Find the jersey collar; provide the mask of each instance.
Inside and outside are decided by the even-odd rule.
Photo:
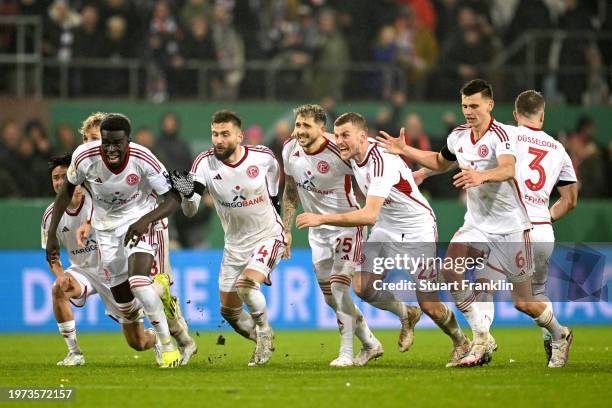
[[[100,150],[100,154],[104,163],[109,171],[116,175],[121,173],[126,167],[129,161],[130,156],[131,154],[131,150],[129,145],[128,145],[125,158],[123,163],[117,168],[115,168],[111,167],[107,161],[101,146],[101,144],[99,148]]]
[[[234,168],[238,167],[241,164],[245,161],[248,155],[249,150],[247,146],[242,146],[244,150],[243,155],[236,163],[231,164],[224,161],[220,161],[224,164],[229,167]]]
[[[487,128],[483,133],[483,134],[480,139],[476,140],[475,139],[474,140],[475,136],[472,129],[470,129],[470,139],[472,144],[474,145],[488,132],[492,125],[494,121],[494,119],[491,115],[491,118]]]
[[[542,129],[534,127],[533,127],[526,125],[522,125],[525,127],[531,130],[536,131],[542,131]]]
[[[325,149],[329,143],[329,141],[328,139],[324,137],[324,140],[320,147],[314,152],[310,153],[306,152],[302,147],[302,149],[306,155],[313,156],[318,154],[325,150]]]
[[[370,153],[371,155],[372,148],[373,150],[376,146],[376,143],[373,143],[369,142],[368,148],[366,154],[366,155],[363,161],[359,163],[356,163],[358,167],[362,167],[367,164]]]

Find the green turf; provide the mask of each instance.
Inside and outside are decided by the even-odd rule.
[[[219,333],[201,333],[196,338],[200,351],[189,366],[171,370],[156,369],[152,352],[135,352],[128,348],[119,333],[95,334],[79,333],[79,341],[88,362],[84,367],[68,368],[56,367],[54,363],[65,355],[65,346],[59,335],[3,335],[0,339],[0,386],[31,387],[58,387],[62,384],[76,389],[76,405],[116,406],[162,406],[241,407],[245,406],[288,407],[366,406],[370,407],[465,406],[540,406],[545,407],[610,406],[612,395],[612,327],[580,327],[574,329],[575,337],[568,366],[554,371],[545,367],[539,331],[535,328],[495,329],[493,333],[500,347],[489,367],[467,369],[445,369],[444,365],[450,349],[448,340],[437,330],[417,330],[415,343],[411,351],[403,355],[396,350],[396,331],[375,331],[386,348],[385,356],[363,368],[333,369],[327,365],[337,354],[338,336],[337,332],[310,332],[284,331],[276,334],[276,351],[268,366],[250,368],[246,366],[254,345],[233,333],[223,332],[227,340],[225,346],[215,345]]]

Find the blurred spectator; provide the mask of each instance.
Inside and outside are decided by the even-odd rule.
[[[321,100],[320,105],[325,111],[327,115],[327,119],[326,128],[328,132],[333,132],[333,125],[335,121],[338,116],[336,109],[336,101],[333,97],[329,96],[324,96]]]
[[[293,124],[287,120],[283,119],[277,122],[275,126],[273,138],[268,146],[273,152],[276,157],[278,162],[280,166],[280,172],[279,191],[284,191],[284,180],[285,176],[283,168],[284,165],[282,161],[282,152],[285,141],[286,141],[292,137]]]
[[[18,123],[13,119],[7,119],[2,124],[0,132],[0,197],[17,197],[21,195],[19,186],[15,177],[18,170],[18,164],[16,158],[21,136],[20,136]]]
[[[168,96],[168,74],[171,67],[179,63],[179,57],[178,40],[179,28],[175,18],[171,13],[170,6],[166,0],[157,0],[154,7],[153,14],[149,27],[149,58],[150,62],[147,67],[147,94],[149,98],[155,102],[162,102],[166,100]]]
[[[40,121],[36,119],[34,119],[27,122],[24,129],[24,135],[33,141],[37,157],[41,161],[45,163],[49,161],[55,154],[53,151],[45,129]]]
[[[396,29],[392,26],[388,25],[381,28],[375,45],[373,49],[373,61],[393,65],[397,65],[398,61],[398,52],[399,54]],[[385,76],[381,73],[375,73],[368,82],[368,86],[372,89],[374,96],[387,99],[395,85],[392,81],[385,81]]]
[[[240,85],[245,75],[245,53],[243,41],[234,27],[232,23],[232,17],[228,5],[220,1],[214,8],[214,20],[212,24],[213,37],[220,67],[222,69],[221,76],[214,79],[212,84],[213,96],[219,99],[233,99],[237,98]]]
[[[133,44],[128,37],[127,32],[127,22],[122,16],[111,16],[106,23],[106,32],[103,44],[105,58],[107,58],[112,62],[134,57],[134,51]],[[103,83],[102,92],[109,95],[119,95],[127,93],[128,85],[128,74],[125,70],[113,69],[105,72]]]
[[[14,174],[15,179],[23,197],[47,197],[53,194],[48,182],[48,168],[46,162],[42,160],[37,156],[34,141],[29,137],[25,136],[20,139],[17,151],[16,171]]]
[[[192,20],[195,18],[203,18],[207,21],[212,15],[212,8],[208,0],[187,0],[181,9],[180,13],[181,25],[186,28],[191,27],[192,25]]]
[[[180,95],[187,95],[194,96],[201,91],[198,87],[207,85],[198,83],[199,74],[197,70],[184,68],[185,60],[197,60],[203,62],[212,62],[216,61],[216,52],[213,39],[209,29],[209,25],[205,16],[201,15],[196,15],[190,21],[189,30],[186,34],[184,39],[180,44],[180,55],[175,63],[175,70],[172,76],[176,78],[176,92]]]
[[[564,14],[560,17],[558,22],[559,26],[570,32],[570,37],[564,39],[559,62],[560,67],[587,66],[587,52],[589,40],[583,37],[576,37],[571,34],[577,35],[582,30],[592,31],[593,27],[591,21],[591,17],[584,3],[577,0],[565,0],[566,9]],[[564,95],[567,102],[571,104],[580,104],[582,99],[582,94],[587,86],[587,79],[584,73],[575,74],[571,73],[561,73],[559,76],[559,89]]]
[[[10,161],[10,158],[14,155],[18,148],[19,144],[20,137],[21,137],[18,124],[15,119],[6,119],[2,125],[1,133],[0,156],[0,162]]]
[[[407,145],[417,148],[417,149],[431,151],[431,144],[428,135],[424,132],[421,115],[412,111],[406,117],[404,123],[404,138]],[[411,169],[415,169],[415,163],[407,158],[403,156],[401,157]]]
[[[248,145],[259,145],[263,144],[264,138],[264,133],[262,128],[258,125],[254,125],[247,128],[244,132],[244,143]]]
[[[459,14],[459,31],[448,40],[441,53],[440,63],[442,72],[435,78],[439,94],[448,99],[455,97],[459,88],[467,81],[476,77],[487,77],[486,66],[492,60],[495,54],[495,49],[491,39],[483,34],[484,29],[480,25],[474,12],[468,8],[461,8]]]
[[[586,88],[582,95],[582,104],[586,106],[599,105],[607,105],[610,99],[610,90],[607,83],[606,72],[606,68],[603,64],[601,53],[595,44],[590,44],[585,51],[588,70],[586,78]]]
[[[76,141],[74,129],[70,125],[66,123],[60,123],[57,128],[56,133],[56,137],[58,144],[58,149],[61,154],[70,154],[73,152],[80,142]]]
[[[74,34],[81,21],[81,16],[77,11],[71,8],[68,0],[54,0],[49,7],[47,24],[45,24],[43,39],[43,52],[45,55],[55,57],[62,61],[66,61],[70,59],[72,55],[72,49],[75,39]]]
[[[607,182],[606,181],[605,161],[602,153],[597,145],[594,141],[595,126],[591,118],[587,116],[582,116],[578,122],[575,132],[570,135],[567,140],[567,149],[573,164],[579,181],[579,192],[580,196],[585,198],[602,197],[606,195]]]
[[[130,35],[131,40],[134,46],[139,46],[143,43],[144,37],[147,31],[146,20],[143,16],[149,15],[150,10],[146,8],[142,10],[137,10],[137,1],[133,0],[97,0],[93,3],[99,5],[100,20],[103,26],[108,20],[114,16],[118,16],[124,19],[127,27],[129,27]],[[147,0],[146,1],[150,8],[153,1]]]
[[[76,58],[99,58],[108,56],[104,52],[104,48],[100,45],[104,42],[103,37],[103,32],[99,29],[98,22],[99,21],[98,10],[94,5],[89,4],[84,6],[81,12],[81,24],[75,31],[75,39],[73,49],[73,56]],[[81,95],[85,94],[94,95],[99,93],[101,89],[101,83],[104,77],[104,72],[98,69],[84,68],[73,71],[71,79],[76,94]]]
[[[175,169],[186,169],[190,167],[193,159],[190,147],[179,135],[180,129],[179,119],[175,113],[169,112],[163,115],[161,121],[161,129],[160,134],[155,144],[159,155],[158,157],[170,172]]]
[[[159,156],[156,151],[155,144],[155,139],[152,130],[148,127],[139,127],[134,133],[134,142],[141,145],[145,147],[151,151],[159,158]]]
[[[343,87],[347,76],[345,72],[334,67],[336,65],[350,63],[350,56],[348,52],[347,44],[342,33],[337,29],[335,13],[331,10],[323,10],[319,17],[319,36],[316,45],[315,51],[313,81],[312,88],[313,97],[318,99],[324,96],[331,96],[335,98],[341,98],[343,94]]]
[[[435,30],[437,19],[435,10],[433,5],[430,0],[397,0],[397,3],[412,10],[414,13],[417,26],[424,28],[431,32]]]

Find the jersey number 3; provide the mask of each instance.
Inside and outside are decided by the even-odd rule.
[[[546,174],[544,169],[540,163],[544,158],[547,155],[548,151],[532,147],[529,147],[528,153],[536,156],[529,165],[529,168],[538,172],[539,177],[537,181],[527,180],[525,183],[528,188],[533,191],[537,191],[541,189],[544,185],[546,181]]]

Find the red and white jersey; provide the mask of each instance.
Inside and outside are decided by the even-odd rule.
[[[526,207],[529,218],[532,223],[550,223],[549,202],[550,194],[559,181],[576,182],[577,178],[570,158],[561,143],[556,140],[543,131],[525,126],[516,127],[516,150],[517,154],[516,177],[522,193],[523,201]]]
[[[278,195],[279,181],[280,172],[278,163],[272,151],[266,147],[258,145],[256,146],[239,146],[242,150],[242,156],[235,164],[228,164],[219,160],[215,157],[212,149],[202,153],[196,158],[191,169],[195,181],[202,183],[212,196],[225,233],[225,244],[236,247],[251,246],[266,239],[282,235],[283,229],[282,223],[271,201],[271,197]]]
[[[352,189],[351,176],[353,172],[350,163],[341,159],[339,150],[335,143],[326,138],[319,150],[313,153],[306,153],[296,140],[292,138],[285,143],[282,153],[285,173],[293,178],[297,186],[299,198],[305,212],[320,214],[330,214],[347,212],[359,208]],[[334,230],[343,229],[339,227],[325,225],[317,228]]]
[[[355,178],[360,188],[365,195],[386,198],[374,228],[382,228],[389,231],[403,231],[407,232],[418,231],[435,226],[435,216],[428,202],[420,192],[414,181],[411,170],[399,156],[385,153],[378,143],[370,141],[365,159],[360,164],[351,159],[351,163]]]
[[[110,230],[135,220],[152,210],[156,202],[149,197],[153,193],[160,195],[166,193],[171,188],[164,165],[146,148],[133,142],[129,144],[127,158],[124,164],[116,170],[107,165],[101,153],[101,141],[96,141],[81,145],[73,152],[72,161],[67,173],[68,181],[76,186],[86,182],[91,193],[95,208],[92,220],[92,227],[98,230]]]
[[[56,234],[61,246],[68,252],[71,265],[86,268],[98,266],[98,246],[92,229],[87,240],[85,247],[81,248],[77,242],[76,233],[77,229],[83,224],[85,224],[93,209],[92,201],[88,195],[84,193],[79,207],[74,210],[67,209],[61,218],[59,222]],[[54,204],[48,206],[43,215],[41,225],[41,245],[43,249],[47,247],[48,231],[50,226]]]
[[[492,234],[505,234],[530,229],[531,225],[527,215],[525,206],[521,201],[521,194],[516,180],[508,180],[501,182],[491,182],[467,189],[467,209],[464,225],[473,227]],[[475,141],[471,128],[467,125],[460,126],[454,129],[447,138],[447,148],[456,158],[460,168],[470,168],[480,171],[492,169],[498,166],[497,158],[501,155],[511,155],[516,157],[514,130],[512,126],[502,124],[491,118],[488,128],[479,140]]]

